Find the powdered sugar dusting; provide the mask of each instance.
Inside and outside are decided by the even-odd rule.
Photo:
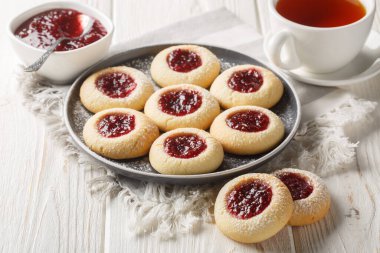
[[[141,71],[145,74],[151,78],[150,73],[150,66],[154,56],[150,55],[152,56],[147,56],[139,58],[137,58],[127,62],[124,64],[125,66],[135,68]]]
[[[278,104],[270,110],[274,112],[281,118],[285,125],[285,137],[288,136],[296,121],[296,105],[294,97],[287,85],[285,85],[284,95]],[[82,105],[79,99],[79,86],[71,98],[71,111],[69,117],[71,120],[71,124],[75,133],[83,143],[83,136],[82,132],[85,123],[93,114],[85,109]],[[112,166],[119,166],[145,172],[157,173],[151,166],[147,155],[146,157],[126,160],[117,160],[107,159]],[[251,163],[264,156],[267,153],[251,156],[239,156],[225,153],[224,161],[217,171],[221,171],[228,170]],[[154,82],[150,74],[150,68],[154,55],[144,55],[144,56],[125,61],[122,65],[138,69],[148,76],[148,77],[155,85],[155,91],[161,88],[156,84]],[[221,72],[237,65],[245,64],[249,64],[262,65],[254,60],[250,61],[236,57],[231,53],[230,54],[214,52],[219,58],[221,65]],[[109,66],[113,66],[111,61]],[[281,81],[285,84],[284,80]]]
[[[72,113],[73,120],[72,123],[73,123],[72,126],[74,131],[81,140],[83,142],[84,142],[83,137],[83,133],[82,133],[84,126],[87,121],[93,114],[86,109],[85,108],[78,99],[77,101],[74,102]]]
[[[222,72],[226,70],[235,66],[240,65],[240,63],[234,62],[232,62],[222,57],[223,58],[219,58],[221,65],[221,70]]]
[[[135,68],[143,72],[150,80],[154,85],[154,89],[155,91],[161,88],[161,87],[156,84],[151,76],[150,71],[150,67],[154,57],[153,55],[149,55],[151,56],[140,57],[142,58],[137,58],[127,62],[124,64],[125,66]]]

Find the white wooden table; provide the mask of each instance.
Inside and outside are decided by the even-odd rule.
[[[199,233],[184,235],[174,240],[162,242],[150,236],[136,237],[129,235],[125,225],[128,215],[124,210],[120,201],[114,200],[102,203],[90,196],[87,191],[86,181],[101,173],[97,171],[83,171],[66,161],[61,151],[49,137],[43,124],[22,106],[18,97],[13,74],[17,61],[6,38],[6,25],[9,19],[23,9],[48,0],[2,1],[0,12],[0,141],[0,252],[209,252],[380,252],[380,109],[375,112],[375,120],[369,128],[364,126],[349,130],[351,138],[361,142],[357,152],[357,164],[326,178],[328,185],[334,196],[331,211],[324,220],[314,225],[297,228],[286,228],[274,237],[260,244],[244,245],[232,241],[226,238],[212,225],[206,225]],[[80,0],[97,7],[112,18],[116,26],[114,42],[130,39],[173,22],[223,6],[254,27],[262,34],[268,29],[266,0],[108,0]],[[379,101],[380,95],[380,76],[357,87],[350,88],[352,92],[363,98]],[[378,7],[374,28],[380,30],[380,8]]]

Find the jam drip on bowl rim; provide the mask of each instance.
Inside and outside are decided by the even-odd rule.
[[[270,122],[270,120],[268,116],[264,113],[259,111],[253,110],[245,110],[243,111],[239,111],[234,113],[230,115],[226,118],[226,123],[230,128],[241,131],[246,132],[258,132],[266,130]]]
[[[161,95],[161,96],[158,102],[159,109],[165,113],[176,116],[183,116],[194,112],[199,109],[202,104],[202,98],[201,94],[197,91],[193,90],[184,89],[182,90],[177,90],[169,91]]]
[[[71,38],[79,36],[83,30],[81,23],[81,12],[71,9],[53,9],[38,14],[27,20],[18,27],[15,32],[16,36],[26,43],[34,47],[42,49],[49,49],[60,37],[65,36]],[[100,39],[106,35],[107,31],[103,25],[97,20],[95,20],[93,26],[88,34],[79,39],[73,39],[62,41],[54,51],[67,51],[80,48],[90,44]]]
[[[167,59],[168,66],[173,70],[177,72],[181,72],[186,73],[191,71],[201,66],[202,65],[202,61],[200,56],[194,52],[190,51],[191,50],[180,49],[176,49],[174,50],[168,54]]]
[[[227,209],[230,214],[240,219],[248,219],[257,215],[263,212],[267,208],[271,201],[272,197],[272,191],[269,185],[265,183],[258,180],[251,180],[246,182],[242,183],[237,186],[227,195],[226,199],[227,205]]]
[[[166,153],[173,157],[187,159],[196,157],[202,153],[207,147],[205,140],[199,136],[195,134],[180,134],[178,135],[170,136],[165,139],[164,144],[164,149]]]
[[[288,188],[291,193],[293,200],[305,199],[306,198],[313,192],[313,187],[308,181],[305,177],[299,174],[290,172],[285,172],[278,175],[277,176]]]
[[[134,91],[137,86],[136,82],[132,77],[125,73],[119,72],[114,72],[110,73],[107,73],[100,76],[95,80],[95,84],[97,89],[106,95],[112,98],[124,98],[130,95]]]
[[[263,77],[259,71],[253,68],[245,70],[243,70],[234,72],[230,78],[227,83],[230,88],[236,91],[243,93],[252,93],[258,91],[261,87],[263,83]]]
[[[114,114],[109,114],[105,116],[97,122],[98,131],[103,137],[110,138],[119,137],[123,135],[125,135],[129,133],[133,130],[135,129],[135,116],[133,115],[127,114],[118,113]]]

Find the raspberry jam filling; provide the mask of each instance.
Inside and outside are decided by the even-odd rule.
[[[134,115],[126,114],[116,113],[114,114],[109,114],[105,116],[97,123],[98,131],[102,136],[109,138],[119,137],[127,134],[133,130],[134,130],[135,126],[135,117]]]
[[[258,132],[266,130],[270,122],[270,120],[268,116],[262,112],[253,110],[247,110],[243,111],[240,111],[235,113],[228,116],[226,120],[226,124],[231,128],[237,130],[245,132]]]
[[[164,145],[164,149],[166,153],[173,157],[187,159],[195,157],[202,153],[207,147],[207,145],[204,139],[195,134],[181,134],[179,135],[171,136],[165,139]]]
[[[313,186],[309,183],[307,179],[301,175],[294,173],[289,172],[285,172],[278,175],[277,176],[288,188],[291,193],[293,200],[297,200],[307,198],[313,191]]]
[[[175,50],[169,53],[167,57],[167,62],[170,68],[175,71],[180,72],[186,73],[191,71],[197,68],[202,65],[202,61],[199,55],[194,52],[188,50],[180,49],[175,49]]]
[[[197,91],[184,89],[186,90],[180,90],[170,91],[162,94],[158,102],[160,110],[168,114],[178,116],[183,116],[194,112],[199,109],[202,104],[202,95]]]
[[[240,219],[248,219],[257,215],[263,212],[267,208],[271,201],[272,197],[272,191],[269,185],[265,183],[258,180],[253,180],[241,184],[236,187],[228,194],[226,199],[227,203],[227,209],[229,213],[236,217]]]
[[[232,89],[239,92],[244,93],[251,93],[255,92],[259,90],[263,83],[263,78],[261,74],[258,70],[252,68],[247,70],[238,71],[234,73],[233,74],[228,81],[228,86]]]
[[[16,29],[15,35],[28,44],[36,48],[47,49],[53,45],[56,41],[59,38],[63,35],[67,37],[73,38],[78,36],[82,33],[83,29],[81,22],[81,12],[71,9],[54,9],[40,13],[27,20]],[[72,39],[61,42],[55,51],[67,51],[83,47],[92,43],[107,35],[107,31],[103,25],[96,19],[93,26],[87,35],[79,39]]]
[[[124,73],[118,72],[112,72],[114,73],[109,73],[102,75],[96,79],[95,83],[97,89],[106,95],[112,98],[122,98],[126,97],[135,89],[137,85],[132,77]]]

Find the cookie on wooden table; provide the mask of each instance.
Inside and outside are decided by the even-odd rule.
[[[146,103],[144,111],[147,116],[151,118],[162,131],[167,131],[179,128],[190,127],[202,129],[208,129],[214,119],[220,112],[220,108],[217,101],[207,90],[195,85],[187,84],[180,84],[163,88],[157,91],[150,97]]]
[[[251,65],[240,65],[228,69],[218,76],[213,83],[210,89],[211,94],[216,97],[223,108],[227,109],[235,106],[246,105],[253,105],[268,108],[273,107],[282,97],[284,88],[282,83],[276,75],[267,69],[259,66]]]
[[[291,218],[289,221],[289,225],[296,226],[300,226],[310,224],[316,222],[321,219],[327,214],[330,207],[331,198],[327,188],[322,179],[313,173],[307,171],[296,169],[287,168],[274,172],[274,175],[280,179],[288,188],[291,193],[294,203],[295,208]]]
[[[155,139],[159,136],[159,131],[157,126],[146,116],[142,113],[133,109],[121,108],[112,108],[97,113],[87,120],[83,130],[83,137],[86,145],[93,151],[105,157],[116,159],[125,159],[134,158],[146,155]]]
[[[129,108],[137,110],[143,110],[146,101],[154,91],[153,84],[145,74],[136,69],[124,66],[119,66],[117,67],[111,67],[98,71],[87,78],[82,85],[80,91],[80,99],[83,105],[90,111],[94,113],[111,108]]]
[[[187,175],[207,173],[214,171],[219,167],[223,160],[224,154],[222,145],[206,131],[194,128],[178,128],[161,135],[152,145],[149,155],[149,159],[151,164],[154,169],[163,174],[183,175]]]
[[[220,63],[217,57],[208,49],[197,45],[180,45],[167,48],[158,53],[153,60],[150,71],[151,71],[151,75],[155,82],[162,87],[183,83],[188,83],[200,86],[206,88],[208,88],[220,72]]]
[[[284,227],[288,223],[293,211],[293,201],[290,193],[286,186],[276,177],[268,174],[253,173],[240,176],[228,182],[219,192],[215,204],[214,213],[216,225],[223,234],[236,241],[246,243],[256,243],[267,239],[274,235]]]
[[[267,109],[255,106],[238,106],[229,109],[218,115],[213,122],[210,128],[210,134],[221,142],[225,151],[229,153],[241,155],[252,155],[262,153],[268,151],[276,146],[283,138],[285,129],[282,121],[276,114]]]

